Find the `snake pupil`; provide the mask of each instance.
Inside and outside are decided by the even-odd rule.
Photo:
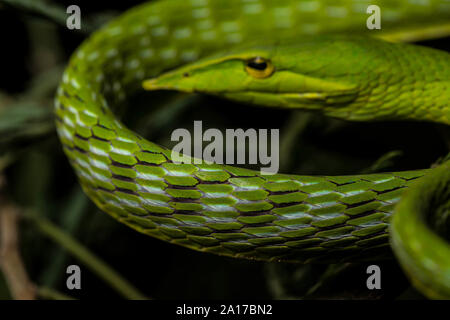
[[[272,75],[275,69],[271,61],[260,57],[256,57],[254,58],[246,61],[245,64],[245,69],[248,74],[255,78],[260,79],[266,78]]]

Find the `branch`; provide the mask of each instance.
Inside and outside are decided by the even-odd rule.
[[[96,256],[72,237],[64,232],[64,231],[44,217],[34,213],[29,212],[24,215],[33,222],[39,231],[41,231],[43,234],[57,243],[90,269],[90,270],[101,278],[125,298],[136,300],[144,300],[149,298],[146,297],[118,273],[102,260]]]

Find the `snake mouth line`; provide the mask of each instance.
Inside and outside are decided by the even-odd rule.
[[[346,90],[342,91],[312,91],[312,90],[303,92],[299,91],[288,91],[284,92],[270,91],[242,90],[222,90],[212,91],[200,89],[193,87],[183,87],[182,85],[174,84],[160,84],[160,78],[155,78],[153,79],[145,80],[142,84],[143,88],[148,91],[166,90],[171,91],[176,91],[188,93],[196,93],[207,94],[226,97],[232,99],[251,102],[256,101],[272,101],[276,107],[277,100],[281,107],[282,106],[288,103],[307,104],[315,105],[313,104],[340,104],[352,102],[358,94],[354,91],[350,91]]]

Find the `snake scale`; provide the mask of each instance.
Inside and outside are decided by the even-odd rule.
[[[144,4],[130,10],[96,32],[74,53],[64,74],[55,101],[57,130],[65,152],[86,194],[103,210],[119,221],[145,234],[193,249],[238,258],[306,263],[374,260],[385,256],[391,243],[398,258],[415,285],[430,298],[450,298],[450,248],[444,237],[436,234],[433,229],[448,234],[450,163],[445,163],[435,169],[348,176],[262,175],[257,171],[217,164],[182,164],[171,161],[171,151],[147,140],[126,127],[112,112],[125,103],[131,95],[144,87],[151,90],[169,89],[218,95],[229,99],[276,107],[316,109],[334,117],[356,121],[397,119],[432,121],[450,125],[450,55],[446,52],[407,44],[391,43],[365,36],[342,36],[335,33],[367,33],[366,25],[368,1],[282,0],[167,0]],[[373,1],[382,8],[383,32],[373,31],[378,36],[398,32],[398,27],[425,27],[431,16],[434,23],[450,21],[450,1],[406,1]]]

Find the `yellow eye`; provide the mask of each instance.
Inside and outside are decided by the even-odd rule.
[[[245,68],[245,69],[247,73],[255,78],[260,79],[270,77],[273,73],[275,69],[271,61],[260,57],[256,57],[246,61]]]

